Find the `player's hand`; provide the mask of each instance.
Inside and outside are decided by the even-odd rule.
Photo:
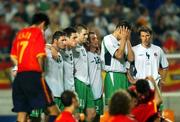
[[[155,84],[155,81],[153,77],[152,76],[148,76],[144,79],[149,80],[154,84]]]
[[[121,41],[127,41],[128,36],[130,35],[130,31],[127,27],[123,26],[119,28],[119,35],[118,35]]]
[[[136,84],[137,80],[138,79],[132,79],[130,80],[129,78],[129,82],[133,85],[134,84]]]
[[[165,85],[165,81],[161,79],[159,82],[159,86],[161,87]]]
[[[57,60],[59,57],[57,50],[53,47],[51,47],[51,52],[53,59]]]

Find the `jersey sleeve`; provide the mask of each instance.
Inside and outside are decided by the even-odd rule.
[[[45,50],[45,40],[43,36],[42,32],[39,32],[39,33],[36,40],[36,45],[34,50],[36,50],[36,57],[43,56],[45,56],[46,55]]]
[[[169,64],[168,63],[166,56],[162,49],[160,49],[160,65],[163,69],[167,68]]]
[[[113,40],[112,42],[111,38],[107,37],[105,39],[104,37],[104,42],[103,42],[105,47],[107,50],[111,55],[113,57],[116,51],[119,47],[118,45],[113,44]]]

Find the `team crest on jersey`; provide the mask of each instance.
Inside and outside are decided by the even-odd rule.
[[[154,56],[157,57],[158,56],[157,53],[154,53]]]

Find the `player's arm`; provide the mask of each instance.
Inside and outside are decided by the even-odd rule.
[[[164,84],[165,83],[165,79],[167,75],[168,69],[169,68],[163,68],[160,72],[161,79],[161,83]]]
[[[132,49],[132,46],[130,40],[130,34],[132,33],[129,32],[127,40],[127,46],[128,52],[127,57],[128,61],[132,62],[134,59],[134,53]]]
[[[120,45],[118,49],[116,51],[114,55],[115,58],[119,60],[123,58],[124,58],[125,47],[126,45],[128,34],[129,31],[128,28],[122,27],[120,27],[119,35],[120,39],[119,42],[120,40]]]
[[[165,79],[167,75],[168,68],[169,64],[167,59],[162,49],[160,51],[160,56],[161,54],[160,59],[160,67],[163,69],[160,71],[159,72],[161,76],[161,82],[162,84],[165,83]]]
[[[138,79],[134,79],[132,72],[133,72],[131,66],[132,65],[131,62],[127,62],[126,64],[127,74],[128,81],[132,84],[135,84],[137,80]]]
[[[14,66],[18,66],[16,65],[18,64],[17,57],[13,55],[10,55],[10,58]]]
[[[127,69],[127,76],[128,80],[131,84],[135,84],[137,80],[133,78],[133,77],[130,72],[130,69]]]
[[[154,95],[154,99],[156,104],[159,105],[163,102],[160,90],[156,83],[156,81],[152,78],[154,77],[150,76],[146,78],[146,79],[151,81],[154,87],[154,93],[155,91]]]
[[[37,57],[39,65],[42,71],[44,72],[45,59],[45,55],[41,55]]]

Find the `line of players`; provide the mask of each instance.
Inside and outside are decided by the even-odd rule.
[[[159,81],[160,76],[158,72],[160,64],[164,69],[161,77],[164,81],[167,70],[168,64],[166,57],[163,52],[160,48],[156,46],[151,44],[152,31],[149,28],[145,27],[140,28],[139,33],[142,43],[132,48],[130,41],[131,29],[130,25],[125,21],[120,21],[113,33],[108,35],[104,37],[101,46],[101,52],[100,49],[99,42],[97,36],[95,32],[89,32],[88,28],[83,25],[78,25],[74,28],[70,27],[67,28],[62,31],[58,31],[54,33],[52,39],[52,43],[46,45],[46,56],[45,65],[42,65],[42,69],[44,69],[44,76],[47,83],[52,92],[55,101],[58,108],[63,109],[60,96],[64,90],[69,90],[74,91],[77,93],[79,100],[79,105],[77,113],[86,113],[86,121],[92,121],[98,117],[103,114],[103,83],[101,73],[102,69],[106,71],[104,83],[105,101],[107,105],[113,93],[119,89],[128,89],[128,87],[138,79],[144,79],[148,76],[152,76],[155,80]],[[138,69],[134,80],[128,71],[128,76],[127,75],[127,61],[131,62],[135,60],[135,68]],[[28,43],[27,41],[22,41],[20,44],[22,47],[19,54],[18,63],[14,61],[16,65],[20,64],[23,58],[22,57]],[[39,116],[39,110],[34,109],[31,114],[31,118],[32,120]],[[17,38],[24,39],[26,36],[26,40],[30,38],[32,34],[26,33],[18,36]],[[11,54],[13,60],[17,58],[16,51],[17,47],[13,47]],[[43,88],[47,88],[45,84],[42,80]],[[51,100],[52,98],[46,94],[47,99]],[[37,51],[41,45],[36,45]],[[43,54],[39,53],[37,57]],[[21,69],[19,65],[18,66],[18,70]],[[44,20],[39,24],[43,24]],[[128,78],[132,82],[128,82]],[[18,112],[21,110],[14,110]],[[45,29],[43,25],[43,30]]]

